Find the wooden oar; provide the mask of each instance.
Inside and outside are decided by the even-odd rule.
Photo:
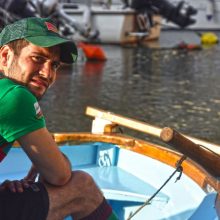
[[[86,112],[87,115],[106,120],[113,123],[127,127],[133,129],[133,130],[137,130],[156,137],[160,138],[160,134],[162,130],[162,128],[148,124],[149,123],[142,122],[132,119],[106,111],[97,108],[91,107],[87,107]],[[207,148],[220,155],[220,146],[213,143],[212,143],[199,139],[183,134],[181,134],[195,143],[203,146]]]
[[[196,144],[182,135],[180,133],[173,129],[168,127],[166,127],[162,129],[160,136],[161,140],[173,147],[191,159],[196,162],[209,172],[211,174],[216,177],[220,177],[220,155],[218,155],[212,152],[208,151],[204,149],[198,144]]]

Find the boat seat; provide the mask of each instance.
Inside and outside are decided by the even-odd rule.
[[[123,213],[124,208],[127,207],[135,206],[139,207],[141,205],[154,194],[157,189],[147,183],[124,170],[118,167],[114,166],[102,167],[94,166],[84,168],[80,167],[80,169],[91,174],[102,191],[105,197],[109,202],[119,216],[121,212]],[[167,204],[169,200],[169,197],[163,193],[160,192],[153,200],[152,202],[161,203]],[[72,218],[68,216],[64,220],[71,220]]]
[[[106,198],[110,200],[117,200],[137,202],[145,202],[149,198],[155,193],[157,189],[149,184],[124,170],[116,166],[101,167],[95,166],[82,169],[92,175],[96,182],[103,192]],[[159,201],[167,203],[169,199],[169,197],[160,191],[154,199],[154,201]]]
[[[66,146],[62,146],[62,152],[66,154],[70,158],[72,165],[75,170],[79,169],[83,170],[88,173],[93,177],[97,184],[103,192],[106,198],[110,200],[126,201],[130,201],[143,203],[155,193],[158,189],[125,170],[117,166],[116,160],[118,153],[119,148],[115,148],[115,145],[103,143],[93,143],[92,147],[87,144],[74,147],[74,157],[72,157],[72,152],[70,147]],[[161,192],[154,198],[154,201],[160,201],[164,203],[168,203],[169,197]],[[77,158],[77,160],[71,160],[71,158]],[[101,160],[105,157],[104,161]]]

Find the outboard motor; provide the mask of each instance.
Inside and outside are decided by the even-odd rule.
[[[29,7],[28,6],[28,1],[26,0],[0,0],[0,8],[4,9],[6,11],[14,14],[19,16],[21,18],[30,17],[34,15],[34,11]]]
[[[142,12],[144,9],[148,10],[150,9],[157,13],[161,15],[169,21],[173,22],[174,23],[182,28],[184,28],[195,23],[196,21],[191,16],[195,15],[197,12],[197,10],[191,6],[184,7],[186,6],[184,2],[185,1],[178,2],[180,3],[176,6],[175,6],[168,1],[166,0],[133,0],[132,3],[131,7],[138,11]]]
[[[4,27],[4,26],[13,22],[19,19],[27,17],[34,17],[35,15],[35,11],[33,7],[29,4],[29,1],[25,0],[0,0],[0,29]]]

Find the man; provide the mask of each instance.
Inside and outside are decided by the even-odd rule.
[[[62,62],[70,64],[77,60],[77,50],[74,43],[63,38],[59,35],[57,29],[49,19],[37,18],[30,17],[16,22],[5,27],[0,34],[0,73],[1,71],[0,83],[0,161],[4,158],[10,149],[13,142],[17,140],[34,165],[23,180],[17,181],[5,181],[0,186],[0,220],[60,220],[65,218],[65,216],[72,215],[73,219],[109,220],[117,219],[100,191],[93,180],[88,174],[81,171],[76,171],[72,172],[70,164],[68,160],[59,150],[51,135],[45,125],[45,120],[37,100],[39,100],[53,83],[56,77],[56,72]],[[41,182],[35,182],[35,179],[39,173]]]

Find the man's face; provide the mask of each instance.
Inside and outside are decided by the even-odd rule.
[[[25,85],[39,100],[43,96],[46,91],[54,82],[56,78],[56,72],[60,64],[60,47],[56,46],[49,48],[44,48],[36,46],[32,44],[28,45],[21,50],[19,55],[14,55],[13,59],[8,68],[7,76],[21,84]]]

